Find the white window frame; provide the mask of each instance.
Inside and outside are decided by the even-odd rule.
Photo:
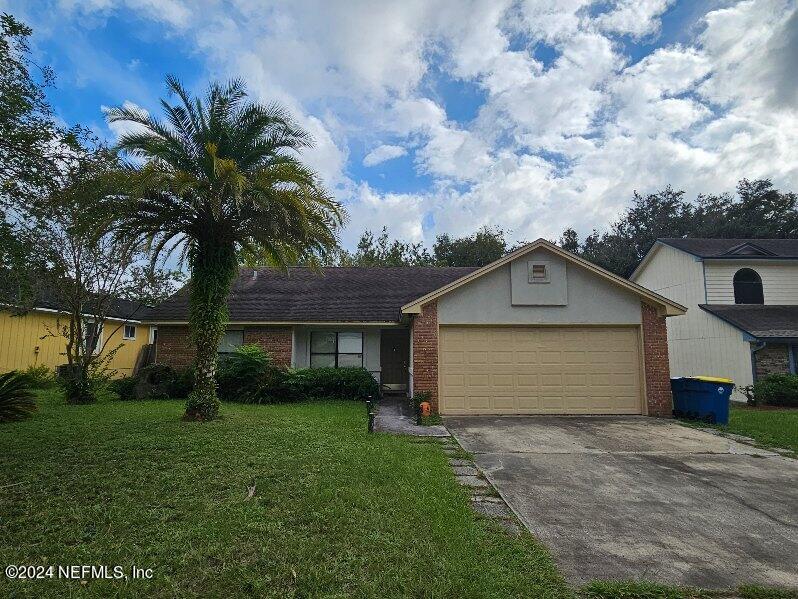
[[[95,346],[92,353],[96,355],[101,352],[103,345],[104,326],[96,321],[95,319],[84,319],[83,324],[83,338],[82,342],[84,347],[84,352],[87,349],[86,342],[87,325],[91,324],[97,326],[97,337]]]
[[[123,324],[123,334],[122,336],[123,340],[135,340],[137,332],[137,326],[134,324]],[[128,327],[132,328],[133,333],[131,337],[128,334]]]

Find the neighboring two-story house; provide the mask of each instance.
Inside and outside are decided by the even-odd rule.
[[[687,307],[687,314],[667,320],[669,355],[671,376],[711,375],[730,378],[739,386],[749,385],[759,377],[774,373],[795,373],[798,359],[798,239],[731,239],[665,238],[656,242],[632,274],[630,280]],[[736,390],[733,399],[745,398]]]

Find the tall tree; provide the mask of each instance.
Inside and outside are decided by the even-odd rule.
[[[0,15],[0,209],[25,205],[33,198],[47,194],[43,191],[53,182],[53,169],[63,161],[65,155],[75,149],[80,129],[64,130],[57,126],[46,98],[45,89],[55,81],[51,68],[38,66],[31,60],[28,40],[33,32],[29,27],[11,15],[4,13]]]
[[[244,84],[237,80],[224,85],[212,83],[203,98],[192,98],[177,79],[168,76],[167,86],[178,102],[161,101],[166,123],[137,108],[119,107],[108,112],[109,122],[134,122],[141,130],[121,137],[119,148],[146,161],[134,175],[138,190],[128,211],[123,217],[121,231],[136,238],[149,238],[154,258],[182,246],[181,257],[187,258],[190,271],[190,331],[196,348],[195,387],[187,402],[186,418],[206,420],[215,418],[220,410],[215,381],[218,344],[227,322],[227,298],[241,258],[261,257],[279,265],[314,259],[337,245],[337,231],[343,224],[344,211],[325,189],[316,174],[299,160],[298,154],[313,143],[308,133],[294,123],[285,109],[276,104],[264,105],[248,101]]]
[[[337,262],[342,266],[357,266],[361,267],[390,266],[396,267],[407,266],[426,266],[432,264],[432,258],[426,248],[420,243],[405,242],[397,239],[390,242],[387,227],[383,227],[380,235],[375,238],[374,234],[369,230],[365,231],[360,238],[355,253],[350,253],[343,250]]]
[[[635,191],[631,207],[604,232],[593,231],[581,244],[574,229],[567,229],[560,240],[561,245],[622,276],[628,276],[658,238],[669,237],[750,238],[783,238],[798,237],[798,196],[792,192],[779,192],[768,179],[751,181],[744,179],[738,183],[737,194],[699,195],[694,203],[686,200],[683,191],[675,191],[669,186],[658,192],[641,196]]]
[[[504,256],[508,250],[508,246],[503,229],[484,227],[470,236],[454,238],[447,234],[439,235],[433,247],[433,256],[436,264],[440,266],[484,266]]]
[[[57,324],[46,332],[47,336],[62,338],[65,345],[65,355],[69,368],[65,376],[66,399],[70,403],[89,403],[96,399],[97,383],[101,383],[112,374],[109,365],[120,345],[112,346],[114,335],[125,323],[120,318],[139,319],[148,299],[161,289],[151,289],[153,281],[157,287],[168,283],[168,277],[161,277],[155,269],[146,268],[148,261],[139,244],[115,235],[116,218],[121,209],[127,177],[113,152],[101,147],[73,153],[69,161],[61,165],[48,196],[39,200],[33,208],[16,220],[13,230],[17,242],[28,250],[25,261],[16,263],[16,274],[29,282],[30,292],[8,299],[20,312],[45,300],[58,307]],[[133,300],[122,315],[118,309],[120,297]]]

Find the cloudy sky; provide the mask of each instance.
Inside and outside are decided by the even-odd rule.
[[[439,233],[467,234],[486,224],[509,230],[513,239],[555,238],[570,225],[583,234],[606,225],[628,204],[634,190],[649,192],[670,184],[694,194],[732,190],[739,178],[771,178],[780,188],[798,189],[798,0],[717,1],[713,0],[524,0],[278,1],[102,0],[0,1],[0,9],[18,15],[35,28],[35,58],[54,67],[59,80],[49,96],[60,118],[69,123],[84,123],[111,141],[119,131],[104,124],[103,107],[130,102],[157,114],[165,73],[175,74],[197,92],[210,80],[244,77],[254,98],[284,102],[313,135],[317,146],[305,156],[348,209],[351,218],[342,240],[350,248],[362,229],[388,226],[392,236],[429,242]]]

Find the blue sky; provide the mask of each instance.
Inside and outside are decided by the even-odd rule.
[[[53,67],[59,79],[48,95],[59,117],[69,124],[82,123],[112,142],[121,130],[105,125],[103,107],[130,102],[157,114],[165,74],[175,74],[197,92],[210,80],[244,77],[255,100],[280,100],[313,133],[318,145],[305,156],[351,213],[342,238],[350,248],[362,229],[388,227],[393,236],[430,243],[438,233],[467,234],[484,225],[502,227],[515,239],[553,238],[569,225],[584,234],[607,225],[628,203],[634,190],[652,191],[670,184],[692,194],[732,190],[738,178],[768,177],[782,187],[795,189],[798,175],[795,53],[798,48],[796,0],[718,1],[621,0],[593,2],[581,0],[349,2],[345,3],[157,0],[105,0],[20,2],[0,0],[0,8],[26,20],[33,28],[36,60]]]

